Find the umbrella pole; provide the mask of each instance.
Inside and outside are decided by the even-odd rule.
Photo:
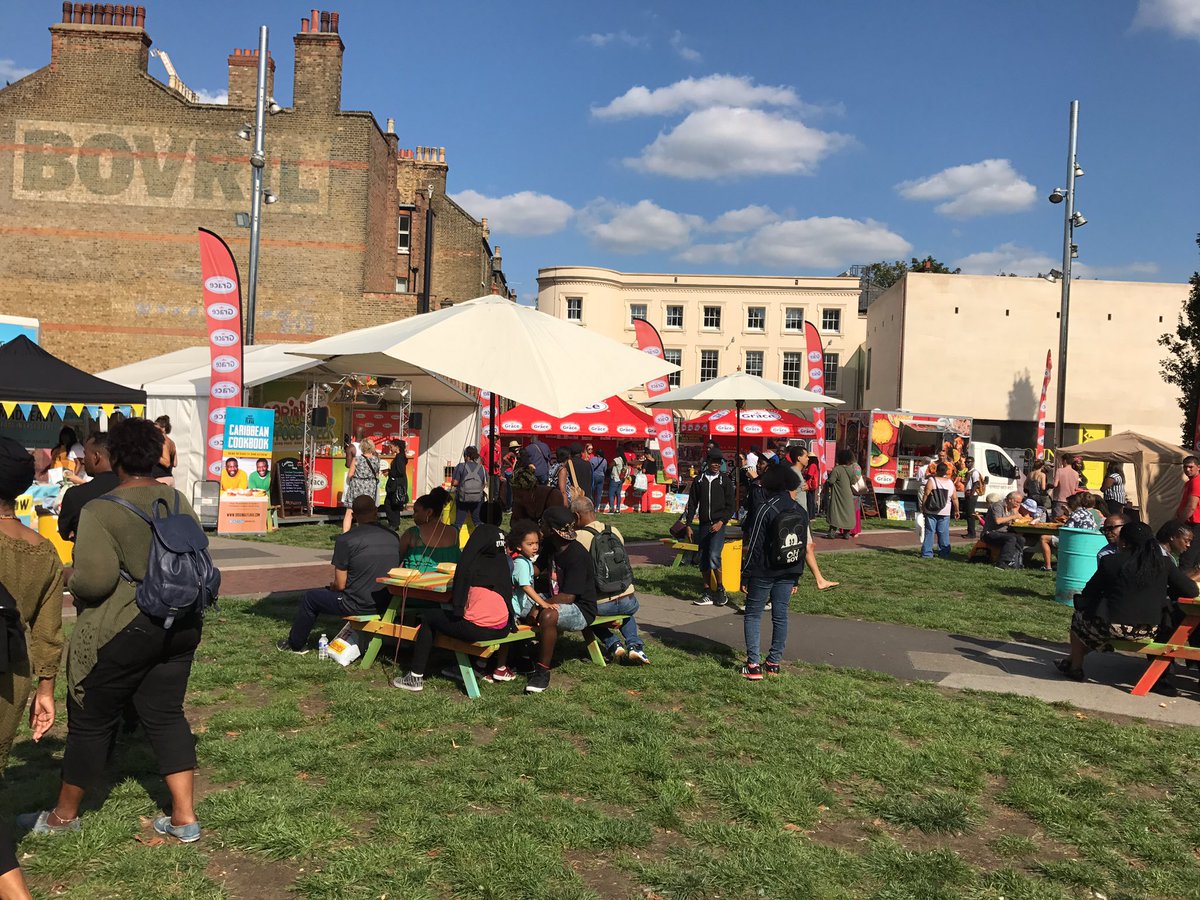
[[[495,391],[489,391],[489,437],[488,456],[489,490],[488,495],[490,500],[498,500],[499,482],[496,470],[496,422],[497,410],[496,395]],[[490,523],[499,526],[500,522]]]
[[[741,436],[740,425],[740,414],[744,404],[743,400],[737,400],[735,403],[735,457],[732,465],[734,478],[736,503],[737,509],[741,508],[740,462],[740,440]]]

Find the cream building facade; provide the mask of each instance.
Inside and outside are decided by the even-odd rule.
[[[866,318],[863,400],[865,407],[973,416],[975,439],[1018,448],[1032,447],[1047,350],[1055,357],[1048,394],[1048,444],[1055,407],[1061,285],[1038,278],[910,273],[871,302]],[[1162,380],[1159,367],[1165,351],[1156,343],[1162,334],[1174,331],[1190,287],[1186,284],[1078,280],[1072,281],[1068,336],[1067,381],[1064,438],[1071,443],[1129,429],[1179,444],[1182,418],[1176,389]]]
[[[682,370],[671,382],[687,385],[740,370],[799,387],[807,387],[805,321],[812,321],[820,332],[826,355],[826,392],[854,406],[859,400],[866,318],[859,311],[859,279],[855,277],[816,277],[626,273],[604,268],[576,266],[542,268],[538,274],[538,310],[631,345],[635,342],[633,319],[642,317],[659,329],[668,361],[681,365]],[[629,391],[629,399],[644,400],[644,389]]]

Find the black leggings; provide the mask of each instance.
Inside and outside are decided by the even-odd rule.
[[[95,785],[102,775],[127,705],[132,702],[156,757],[160,775],[164,776],[196,768],[195,740],[182,708],[195,651],[201,638],[202,620],[197,614],[177,621],[169,631],[140,612],[133,622],[100,648],[96,662],[81,684],[84,700],[82,706],[68,693],[68,732],[63,761],[63,782],[86,789]]]
[[[0,876],[19,868],[19,862],[16,855],[15,844],[12,836],[6,828],[0,828]]]
[[[441,609],[424,612],[421,617],[421,627],[417,635],[410,662],[410,671],[419,675],[424,675],[436,632],[468,642],[495,640],[505,636],[508,632],[507,628],[494,629],[481,627],[464,619],[456,617]]]

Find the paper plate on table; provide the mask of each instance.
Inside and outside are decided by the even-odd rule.
[[[420,574],[419,570],[403,567],[398,567],[389,569],[388,576],[392,578],[403,579],[412,577]]]
[[[445,562],[437,564],[437,571],[444,574],[451,575],[455,573],[457,567],[457,563]]]

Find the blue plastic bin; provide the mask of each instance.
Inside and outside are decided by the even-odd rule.
[[[1066,605],[1073,605],[1074,597],[1085,585],[1097,569],[1097,552],[1107,544],[1107,540],[1101,531],[1063,527],[1056,531],[1059,541],[1057,552],[1058,563],[1055,600]]]

